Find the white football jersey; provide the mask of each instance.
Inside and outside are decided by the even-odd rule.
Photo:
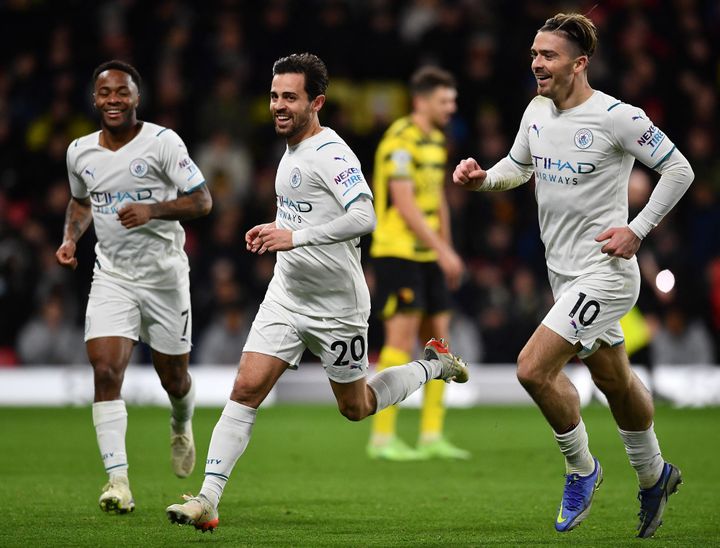
[[[204,182],[204,177],[189,156],[185,144],[173,130],[145,122],[136,137],[117,151],[112,151],[99,145],[100,130],[80,138],[69,145],[67,156],[67,167],[72,196],[79,199],[89,198],[97,237],[95,269],[127,281],[150,287],[174,285],[187,276],[189,270],[187,257],[184,251],[185,233],[178,221],[152,219],[145,225],[130,229],[123,227],[118,219],[118,211],[132,203],[158,203],[176,199],[179,192],[188,192]]]
[[[541,237],[545,245],[548,268],[560,274],[574,276],[593,270],[609,261],[617,260],[599,251],[606,242],[598,243],[594,239],[607,228],[628,225],[628,180],[635,158],[650,168],[657,168],[676,147],[641,109],[624,103],[600,91],[595,91],[589,99],[577,107],[560,111],[549,98],[536,96],[526,109],[509,157],[521,167],[534,170]]]
[[[331,128],[323,128],[321,132],[287,149],[279,164],[275,184],[277,205],[276,226],[294,231],[327,223],[345,214],[347,207],[362,195],[372,198],[372,193],[361,170],[360,162],[345,142]],[[351,240],[327,245],[309,245],[278,253],[273,277],[266,295],[287,308],[308,316],[329,317],[349,315],[370,310],[370,299],[360,260],[359,237]]]

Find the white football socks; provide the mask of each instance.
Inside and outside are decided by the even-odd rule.
[[[578,424],[572,431],[562,434],[554,433],[558,445],[565,458],[567,474],[577,474],[581,476],[587,476],[593,473],[595,466],[594,460],[589,450],[588,437],[584,423],[581,418]]]
[[[662,474],[664,463],[654,429],[653,423],[648,430],[632,432],[617,428],[624,443],[626,451],[631,465],[636,471],[640,488],[645,489],[654,486],[657,482]]]
[[[171,405],[172,410],[171,419],[171,426],[173,434],[182,434],[186,433],[187,429],[191,427],[191,420],[194,412],[195,398],[195,386],[192,377],[190,377],[191,386],[189,390],[184,396],[177,398],[169,394],[168,395]]]
[[[257,412],[257,410],[233,401],[229,399],[213,431],[206,460],[205,477],[201,490],[199,494],[206,498],[214,507],[218,506],[220,498],[234,466],[247,447]]]
[[[378,373],[368,380],[368,385],[375,394],[377,403],[376,412],[405,400],[408,396],[430,380],[438,377],[442,371],[441,363],[437,360],[417,360],[404,365],[390,367]]]
[[[111,401],[95,402],[92,406],[92,414],[101,456],[106,471],[111,479],[118,476],[127,477],[128,464],[125,443],[125,438],[127,427],[127,412],[124,400],[113,400]]]

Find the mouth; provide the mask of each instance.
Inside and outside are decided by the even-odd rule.
[[[123,110],[115,108],[110,108],[103,111],[107,119],[116,120],[121,118],[123,114]]]
[[[543,82],[545,82],[550,79],[550,75],[544,74],[540,74],[536,73],[535,76],[538,83],[539,84]]]
[[[275,114],[275,122],[277,126],[284,126],[288,125],[291,121],[292,119],[290,115],[283,113],[277,113],[279,114]]]

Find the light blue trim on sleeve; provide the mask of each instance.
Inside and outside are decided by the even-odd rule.
[[[200,187],[201,186],[206,184],[206,182],[204,179],[203,181],[191,187],[191,188],[182,192],[185,194],[190,194]]]
[[[523,163],[518,161],[513,158],[511,153],[508,153],[508,157],[515,163],[521,166],[526,167],[532,167],[533,165],[532,163],[528,164]]]
[[[369,194],[363,192],[359,194],[354,198],[346,205],[345,204],[345,208],[346,212],[347,210],[350,206],[351,205],[360,198],[364,196],[369,198],[371,202],[373,201],[373,197]]]
[[[615,108],[616,107],[624,103],[622,101],[618,101],[618,102],[610,106],[607,110],[608,112]]]
[[[673,146],[671,150],[657,163],[650,169],[655,169],[667,159],[672,153],[676,148],[676,146]]]

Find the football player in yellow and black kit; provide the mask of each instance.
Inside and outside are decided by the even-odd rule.
[[[411,77],[410,88],[413,104],[412,113],[394,122],[385,133],[376,151],[373,181],[377,222],[370,250],[377,281],[376,303],[373,307],[384,321],[385,339],[377,366],[378,370],[409,362],[418,343],[433,337],[448,338],[450,318],[450,289],[458,288],[464,269],[463,262],[452,247],[448,208],[444,193],[447,153],[443,131],[456,109],[456,87],[453,75],[436,67],[422,67]],[[372,458],[402,461],[432,458],[469,458],[469,453],[450,444],[443,436],[444,409],[443,402],[444,382],[430,381],[425,387],[421,417],[420,440],[415,449],[396,436],[397,406],[387,408],[374,416],[368,455]]]

